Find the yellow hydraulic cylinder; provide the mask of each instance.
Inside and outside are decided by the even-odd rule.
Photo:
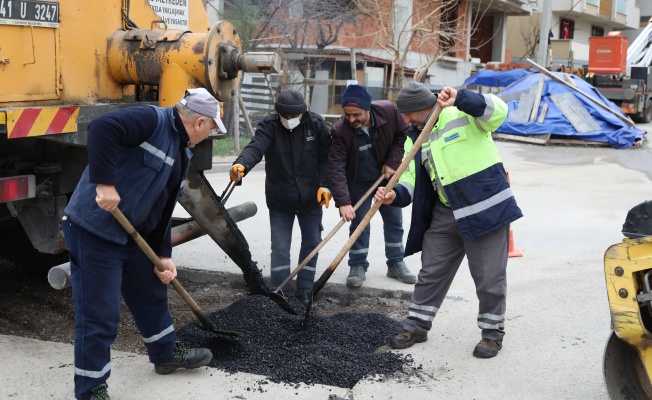
[[[178,30],[146,30],[136,29],[115,31],[108,40],[108,65],[111,76],[117,82],[121,84],[148,85],[159,86],[162,94],[167,95],[163,102],[170,105],[172,98],[180,97],[185,89],[191,86],[207,88],[219,101],[226,101],[234,96],[239,84],[241,71],[250,72],[272,73],[280,71],[280,57],[274,52],[258,52],[241,54],[240,39],[232,25],[224,20],[213,25],[208,33],[194,33]]]
[[[240,39],[230,23],[223,21],[215,24],[208,33],[194,33],[178,30],[147,30],[137,29],[113,32],[108,41],[108,64],[110,73],[114,80],[122,84],[160,85],[164,71],[172,65],[180,67],[197,86],[205,87],[217,98],[222,101],[228,100],[234,95],[239,83],[241,59],[240,50]],[[180,75],[175,72],[174,76]]]

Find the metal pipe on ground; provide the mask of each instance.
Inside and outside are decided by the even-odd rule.
[[[206,233],[196,221],[192,220],[176,226],[172,228],[171,237],[173,247],[206,235]],[[70,263],[69,262],[52,267],[48,273],[48,283],[55,289],[60,290],[70,286]],[[254,216],[257,212],[257,207],[255,203],[251,202],[246,202],[230,208],[226,211],[234,222],[239,222],[243,220]]]

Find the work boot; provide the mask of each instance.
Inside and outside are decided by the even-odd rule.
[[[309,303],[311,289],[300,289],[295,292],[295,296],[303,305],[307,307]],[[314,301],[311,306],[311,310],[312,309],[316,308],[315,307]]]
[[[405,330],[402,330],[390,340],[390,347],[394,349],[405,349],[410,347],[416,343],[421,343],[427,341],[427,333],[421,334]]]
[[[192,369],[207,365],[212,361],[213,356],[210,350],[205,348],[186,349],[186,348],[180,341],[176,341],[173,356],[171,360],[160,364],[155,364],[155,372],[161,375],[170,374],[179,368]]]
[[[362,286],[363,282],[366,278],[365,277],[366,269],[362,266],[350,266],[350,272],[346,280],[346,286],[351,287],[357,288]]]
[[[473,352],[473,356],[480,358],[492,358],[496,356],[502,347],[502,340],[492,340],[483,338],[476,346]]]
[[[414,284],[417,282],[417,278],[415,275],[411,274],[409,270],[404,261],[394,263],[393,265],[388,266],[387,275],[388,277],[396,279],[403,283],[410,284]]]
[[[109,397],[107,389],[107,385],[108,384],[104,383],[97,386],[91,390],[93,394],[90,399],[91,400],[110,400],[110,395]]]

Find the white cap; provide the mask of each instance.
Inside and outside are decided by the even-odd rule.
[[[186,90],[184,95],[180,102],[191,110],[205,116],[212,118],[216,122],[217,128],[223,133],[227,133],[226,129],[220,117],[220,110],[218,101],[204,88],[193,88]]]

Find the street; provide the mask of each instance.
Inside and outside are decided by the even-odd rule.
[[[327,400],[331,394],[346,399],[608,399],[602,376],[602,353],[611,329],[603,269],[603,256],[606,248],[622,239],[621,228],[629,209],[646,200],[652,200],[652,147],[646,134],[644,146],[625,150],[585,146],[543,146],[497,140],[497,145],[510,176],[513,191],[525,217],[512,224],[515,247],[523,251],[523,257],[509,259],[506,334],[501,352],[493,359],[477,359],[470,354],[481,336],[476,321],[478,305],[473,282],[464,261],[435,320],[427,342],[402,351],[412,354],[418,369],[405,376],[360,381],[352,390],[316,385],[298,387],[269,383],[263,391],[251,391],[261,377],[243,374],[232,375],[216,370],[180,371],[166,378],[155,375],[145,356],[114,352],[113,371],[108,385],[113,399],[200,399],[261,399],[286,398]],[[72,346],[0,335],[0,399],[72,398],[73,388]],[[264,166],[260,165],[247,175],[228,200],[227,208],[250,200],[259,207],[256,216],[238,223],[264,276],[269,276],[270,241],[267,210],[264,197]],[[207,236],[174,248],[174,258],[179,268],[226,271],[236,274],[241,272]],[[371,223],[370,267],[363,287],[410,291],[411,287],[386,277],[381,218],[376,215]],[[319,253],[317,277],[321,274],[346,242],[349,228],[346,224]],[[228,182],[228,166],[217,166],[206,174],[216,193],[221,194]],[[324,237],[339,221],[338,213],[332,202],[330,208],[324,210]],[[348,271],[346,256],[328,283],[343,285]],[[293,235],[293,263],[297,263],[300,234],[296,223]],[[413,273],[417,273],[420,265],[419,254],[405,259]],[[406,234],[409,227],[410,211],[407,207],[403,215]],[[650,131],[652,124],[639,124],[639,128]],[[177,207],[176,216],[188,215]]]

